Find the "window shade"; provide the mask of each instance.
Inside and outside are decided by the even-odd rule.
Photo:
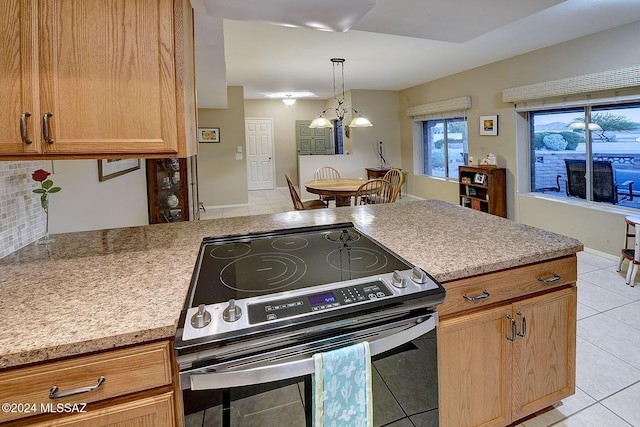
[[[532,100],[541,100],[547,98],[603,91],[609,91],[637,86],[640,86],[640,64],[631,66],[608,70],[600,72],[575,76],[561,79],[504,89],[502,93],[503,102],[511,102],[515,103]]]
[[[423,120],[437,118],[443,118],[465,116],[468,109],[471,108],[471,96],[461,97],[429,103],[407,108],[406,111],[406,115],[413,118],[413,120]]]

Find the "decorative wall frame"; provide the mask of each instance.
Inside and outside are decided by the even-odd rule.
[[[198,143],[220,143],[220,128],[198,128]]]
[[[130,159],[102,159],[98,160],[98,177],[100,182],[140,169],[140,159],[136,158]]]
[[[498,136],[498,115],[491,115],[489,116],[480,116],[480,135],[491,136]]]

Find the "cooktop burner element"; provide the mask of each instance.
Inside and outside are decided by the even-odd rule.
[[[303,259],[288,253],[259,253],[245,256],[232,260],[221,269],[219,278],[222,284],[228,288],[236,291],[257,293],[261,294],[270,293],[289,286],[302,278],[308,269]]]
[[[277,250],[293,251],[305,248],[310,242],[306,239],[301,237],[293,236],[286,237],[275,239],[272,243],[272,247]]]
[[[363,273],[373,274],[379,271],[387,272],[384,270],[388,263],[388,258],[380,252],[369,248],[355,248],[347,247],[334,250],[327,255],[327,261],[330,266],[345,272],[358,274]]]

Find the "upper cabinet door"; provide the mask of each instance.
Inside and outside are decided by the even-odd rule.
[[[44,154],[117,154],[155,152],[176,153],[178,148],[176,105],[176,69],[174,59],[174,0],[49,0],[39,2],[40,120],[49,112],[48,125],[43,124],[44,135],[48,129],[48,139],[42,141]]]
[[[3,0],[0,10],[0,154],[38,154],[41,149],[40,128],[38,98],[38,73],[37,28],[37,13],[36,2],[21,0]]]

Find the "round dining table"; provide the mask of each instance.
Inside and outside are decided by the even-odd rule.
[[[336,207],[351,205],[351,197],[354,197],[359,187],[366,182],[365,180],[352,178],[339,178],[335,179],[330,179],[314,180],[306,182],[304,184],[306,191],[323,196],[330,196],[335,197],[336,203]]]

